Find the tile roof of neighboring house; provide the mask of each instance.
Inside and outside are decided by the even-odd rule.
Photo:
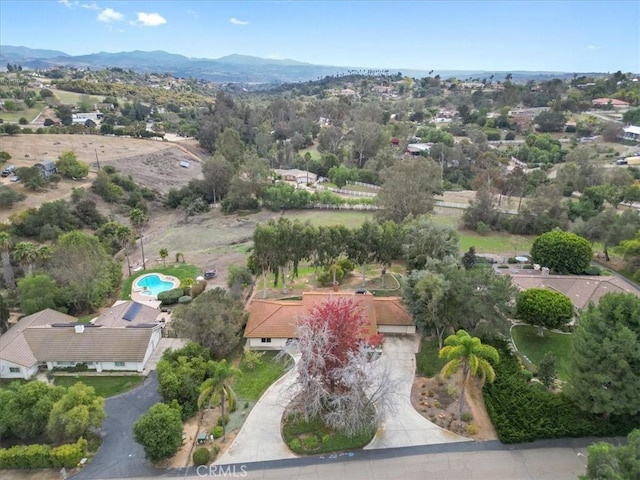
[[[377,325],[414,325],[412,317],[403,307],[400,298],[394,297],[382,297],[378,298],[371,295],[358,295],[353,292],[304,292],[302,300],[294,301],[265,300],[257,299],[253,300],[249,306],[249,318],[244,334],[244,338],[296,338],[296,321],[308,313],[313,306],[333,298],[340,297],[353,299],[362,309],[368,324],[368,330],[371,335],[377,333]]]
[[[640,297],[640,292],[634,289],[623,280],[617,277],[609,276],[596,277],[592,276],[529,275],[511,274],[513,283],[521,289],[538,288],[549,288],[560,292],[568,296],[578,309],[583,309],[587,307],[590,302],[597,304],[602,296],[608,293],[632,293]]]
[[[134,325],[149,324],[155,324],[158,316],[160,315],[160,311],[156,309],[140,303],[132,301],[117,303],[106,312],[97,317],[92,323],[96,325],[100,325],[104,327],[126,327]],[[130,320],[125,319],[130,317]]]
[[[592,99],[592,103],[598,105],[607,105],[610,103],[615,106],[629,106],[629,103],[618,99],[610,98],[598,98],[593,100]]]
[[[0,336],[0,359],[17,364],[22,366],[29,367],[35,364],[37,360],[26,341],[23,332],[30,327],[37,327],[54,323],[65,323],[76,322],[76,318],[51,309],[46,309],[21,319],[6,332]]]
[[[122,328],[86,327],[82,333],[77,333],[74,327],[68,326],[42,326],[25,330],[24,337],[27,343],[39,361],[69,361],[73,362],[120,361],[142,362],[144,357],[154,328]]]

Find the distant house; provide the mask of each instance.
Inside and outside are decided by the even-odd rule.
[[[131,301],[117,304],[89,323],[79,323],[76,318],[50,309],[44,310],[23,318],[0,337],[0,378],[16,378],[29,379],[41,368],[50,370],[61,367],[69,367],[81,363],[86,364],[89,370],[102,371],[142,371],[162,336],[162,326],[157,320],[160,312],[153,308]]]
[[[624,132],[623,137],[624,140],[628,140],[638,142],[640,142],[640,126],[637,126],[631,125],[624,128],[623,129]]]
[[[594,106],[603,108],[604,107],[609,107],[616,109],[627,109],[630,105],[629,103],[618,99],[610,98],[598,98],[591,101]]]
[[[57,170],[55,162],[51,160],[45,160],[34,165],[39,171],[41,175],[45,178],[49,178],[53,174],[57,173]]]
[[[407,145],[406,152],[407,154],[415,156],[418,156],[423,152],[429,153],[431,146],[430,144],[424,143],[412,143]]]
[[[400,139],[396,137],[392,138],[391,137],[390,143],[391,141],[391,145],[396,146],[398,146],[400,143]]]
[[[99,112],[87,112],[72,114],[72,124],[85,124],[89,119],[96,124],[100,123],[100,121],[104,118],[104,114],[98,111]]]
[[[297,185],[310,183],[315,183],[317,180],[317,175],[313,173],[306,170],[294,169],[276,169],[275,172],[282,177],[283,181],[295,183],[297,187]]]
[[[371,335],[378,333],[413,334],[417,331],[411,314],[403,307],[401,297],[375,297],[369,293],[357,295],[354,291],[326,292],[316,291],[312,292],[303,292],[302,300],[295,301],[258,299],[252,300],[248,308],[249,316],[244,335],[247,348],[276,350],[285,348],[288,341],[297,338],[296,329],[298,320],[303,316],[309,313],[313,307],[333,298],[341,297],[352,298],[366,319],[366,334]]]

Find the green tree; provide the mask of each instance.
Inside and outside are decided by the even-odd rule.
[[[479,338],[470,336],[465,330],[458,330],[455,335],[451,335],[445,339],[445,346],[439,350],[439,357],[449,360],[440,371],[444,379],[460,371],[460,382],[461,390],[457,418],[461,419],[465,390],[471,377],[479,377],[482,383],[486,381],[492,383],[495,378],[495,372],[492,365],[499,362],[499,353],[493,346],[483,345]]]
[[[353,262],[362,266],[362,279],[361,286],[365,288],[366,282],[366,269],[367,263],[373,262],[376,258],[377,253],[379,249],[381,230],[379,224],[367,219],[360,227],[359,229],[355,229],[350,237],[350,241],[347,246],[347,257]]]
[[[217,401],[220,407],[221,413],[223,432],[223,442],[226,441],[226,437],[225,404],[227,404],[229,411],[233,410],[235,403],[235,394],[231,386],[231,379],[241,373],[238,369],[230,365],[224,359],[218,362],[214,362],[210,367],[211,375],[201,386],[201,394],[198,400],[198,404],[201,408],[205,403],[209,405]]]
[[[143,270],[146,270],[146,260],[144,252],[143,237],[143,231],[144,227],[148,222],[148,217],[144,211],[138,208],[132,208],[129,213],[129,219],[132,226],[137,235],[140,239],[141,252],[142,256],[142,262]]]
[[[10,315],[9,310],[5,301],[4,296],[0,294],[0,335],[4,333],[8,330],[9,326],[9,321]],[[0,434],[1,436],[1,431]]]
[[[589,242],[584,238],[572,233],[555,230],[543,234],[539,236],[534,240],[531,251],[532,262],[538,264],[560,274],[582,274],[589,266],[593,256],[593,251]]]
[[[89,165],[78,160],[76,154],[72,151],[65,151],[58,157],[58,161],[56,163],[57,172],[62,176],[68,178],[85,178],[89,172]]]
[[[627,437],[627,441],[626,445],[615,446],[607,442],[599,442],[588,447],[588,453],[586,474],[578,476],[580,480],[623,480],[640,478],[640,429],[634,429]]]
[[[245,146],[238,132],[232,128],[226,128],[217,139],[216,144],[216,153],[220,155],[233,166],[237,170],[244,161]]]
[[[160,248],[159,254],[162,259],[163,263],[163,266],[166,267],[166,259],[169,255],[168,249],[166,248],[162,248],[161,250]]]
[[[539,364],[538,367],[537,377],[542,383],[545,387],[549,388],[553,385],[556,378],[556,361],[555,357],[551,351],[546,352]]]
[[[47,275],[44,274],[40,275],[28,275],[18,282],[18,298],[21,310],[26,316],[48,308],[53,309],[58,309],[61,298],[61,293],[54,279]]]
[[[104,399],[96,394],[94,388],[78,382],[67,389],[66,393],[53,405],[47,424],[46,430],[48,435],[54,442],[73,441],[85,434],[91,428],[100,428],[106,415],[104,409]]]
[[[538,130],[542,132],[560,132],[563,130],[566,123],[566,117],[562,113],[550,111],[546,111],[539,114],[534,118],[534,123],[538,125]]]
[[[61,399],[65,391],[63,387],[53,387],[39,381],[31,381],[23,384],[13,383],[9,389],[15,393],[11,398],[7,399],[6,410],[9,414],[4,428],[10,431],[10,436],[22,439],[36,438],[44,433],[54,405]]]
[[[197,299],[178,311],[174,312],[173,327],[179,334],[196,342],[208,349],[215,358],[223,358],[237,346],[241,340],[242,327],[246,319],[246,314],[242,300],[233,296],[223,288],[216,288],[207,291],[200,295]]]
[[[28,274],[32,274],[32,268],[34,263],[38,257],[38,250],[35,244],[31,242],[23,242],[25,241],[17,243],[13,251],[13,255],[16,261],[26,268]]]
[[[608,293],[601,298],[597,306],[592,303],[579,316],[574,336],[569,388],[570,394],[580,408],[591,413],[609,415],[637,415],[640,411],[640,337],[640,298],[630,293]]]
[[[13,239],[9,233],[5,231],[0,231],[0,256],[2,261],[4,281],[7,288],[11,289],[15,288],[15,281],[13,269],[11,262],[10,253],[13,246]]]
[[[530,288],[521,293],[517,298],[516,309],[516,317],[525,321],[525,322],[538,327],[538,336],[544,336],[544,328],[552,329],[557,328],[567,323],[573,317],[574,309],[572,302],[568,297],[560,292],[544,288]]]
[[[134,437],[136,441],[143,446],[147,458],[153,462],[159,461],[172,457],[178,450],[182,443],[183,428],[180,410],[179,406],[172,404],[171,406],[163,403],[155,403],[146,414],[142,415],[138,421],[133,426]]]
[[[234,171],[234,165],[220,154],[217,154],[206,160],[202,166],[203,178],[204,176],[203,185],[213,202],[221,201],[227,194]]]
[[[403,247],[404,257],[410,270],[419,270],[424,268],[428,260],[433,258],[442,260],[447,257],[457,257],[459,253],[459,246],[458,235],[456,231],[450,227],[437,224],[427,216],[423,215],[406,224],[404,231]]]
[[[442,314],[443,306],[443,301],[450,287],[450,283],[446,279],[444,274],[423,270],[413,270],[406,278],[403,284],[403,295],[408,309],[412,314],[417,325],[423,333],[434,332],[438,340],[440,349],[442,348],[444,333],[450,327],[449,318]]]
[[[0,184],[0,208],[6,209],[10,209],[14,204],[24,200],[27,196],[21,192],[5,186]]]
[[[434,196],[442,193],[442,168],[433,161],[424,157],[413,157],[396,163],[384,171],[384,181],[378,196],[378,200],[383,208],[378,215],[383,218],[399,223],[403,221],[410,215],[415,217],[432,212],[435,204]]]
[[[77,231],[73,231],[60,236],[53,249],[53,254],[49,263],[49,272],[59,286],[65,291],[69,298],[71,310],[75,312],[80,312],[101,306],[106,298],[114,292],[121,276],[120,268],[106,251],[96,236]]]

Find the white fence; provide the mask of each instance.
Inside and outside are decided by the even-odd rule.
[[[381,210],[383,207],[375,205],[359,204],[354,205],[348,204],[312,204],[308,207],[314,209],[339,210],[367,211],[374,211]]]
[[[377,193],[342,189],[330,187],[326,187],[321,185],[317,185],[319,189],[332,192],[332,193],[336,193],[344,195],[353,196],[365,197],[372,198],[377,196]]]

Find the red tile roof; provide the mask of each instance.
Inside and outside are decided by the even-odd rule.
[[[369,326],[368,330],[370,335],[376,334],[378,325],[414,326],[412,315],[403,308],[401,297],[375,297],[369,294],[361,295],[349,291],[337,292],[315,291],[313,292],[304,292],[302,300],[294,301],[289,301],[254,299],[249,306],[249,318],[244,334],[244,338],[296,338],[296,327],[298,319],[309,313],[314,306],[335,297],[350,297],[362,309]]]

